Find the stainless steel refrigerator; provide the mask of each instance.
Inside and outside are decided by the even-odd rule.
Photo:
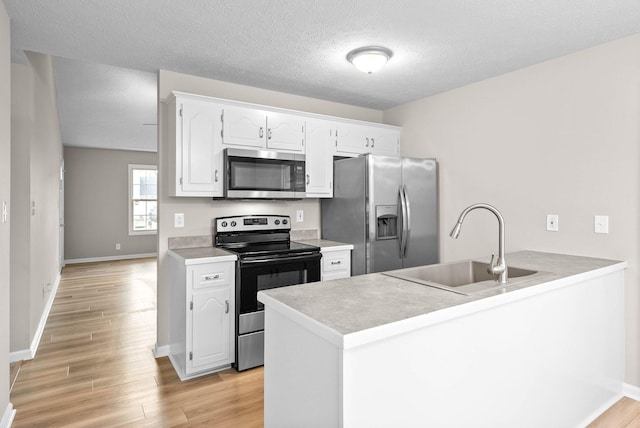
[[[357,275],[436,263],[439,261],[438,240],[438,167],[435,159],[404,158],[372,155],[334,161],[334,198],[322,200],[322,238],[353,244],[352,259],[352,275]]]

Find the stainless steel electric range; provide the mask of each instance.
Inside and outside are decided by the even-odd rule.
[[[290,216],[271,215],[253,215],[216,218],[215,246],[237,254],[238,258],[236,268],[236,369],[240,371],[259,366],[264,365],[264,307],[257,299],[257,293],[261,290],[311,282],[320,281],[320,247],[290,241]]]

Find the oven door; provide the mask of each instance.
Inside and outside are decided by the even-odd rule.
[[[237,313],[236,369],[240,371],[263,365],[264,361],[264,307],[257,299],[257,291],[310,282],[320,281],[320,253],[308,253],[304,254],[289,255],[285,257],[264,257],[244,259],[238,262],[238,274],[236,291]]]
[[[319,281],[320,277],[320,266],[321,254],[317,252],[301,253],[293,255],[258,257],[248,257],[239,261],[239,271],[238,303],[240,315],[262,311],[264,306],[257,299],[257,292],[264,290],[286,286]]]

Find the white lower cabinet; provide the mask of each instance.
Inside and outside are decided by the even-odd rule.
[[[171,285],[170,340],[170,359],[179,376],[183,380],[229,367],[235,360],[234,336],[235,332],[235,262],[231,261],[186,264],[183,258],[171,257],[170,267]]]
[[[347,278],[351,276],[351,250],[331,250],[329,246],[329,249],[325,248],[321,250],[322,255],[321,272],[321,280],[325,281],[342,278]]]

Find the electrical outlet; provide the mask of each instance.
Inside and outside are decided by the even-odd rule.
[[[559,220],[559,216],[557,215],[547,215],[546,230],[549,231],[553,231],[557,232],[559,230],[559,226],[558,224]]]
[[[609,220],[608,216],[597,215],[595,216],[594,217],[594,231],[595,233],[604,234],[609,234],[608,227]]]
[[[174,213],[174,227],[177,228],[183,228],[184,226],[184,213]]]
[[[116,243],[115,248],[116,250],[120,250],[121,249],[121,245],[120,243]]]
[[[299,222],[303,222],[304,220],[304,214],[303,210],[297,210],[296,213],[296,221]]]

